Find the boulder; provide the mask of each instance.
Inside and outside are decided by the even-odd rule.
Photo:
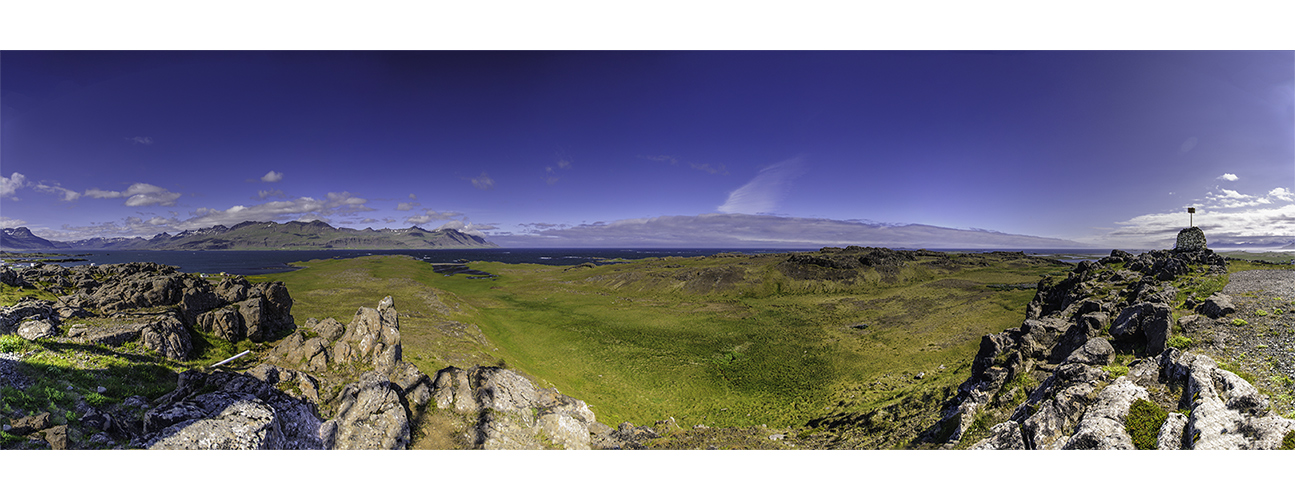
[[[339,340],[345,334],[345,326],[335,319],[331,318],[327,318],[314,326],[313,330],[326,340],[332,342]]]
[[[1178,450],[1183,449],[1183,433],[1188,421],[1187,415],[1177,412],[1170,412],[1167,417],[1166,421],[1162,425],[1157,436],[1157,449],[1164,450]]]
[[[1022,450],[1026,449],[1020,425],[1017,421],[1008,420],[991,428],[989,437],[982,440],[971,447],[970,450]]]
[[[1110,342],[1103,338],[1098,337],[1090,339],[1079,349],[1073,351],[1065,361],[1067,363],[1080,363],[1097,366],[1104,366],[1110,363],[1111,358],[1115,352],[1113,347]]]
[[[592,428],[596,428],[596,420],[592,412],[584,402],[559,393],[555,390],[538,388],[518,373],[499,367],[475,367],[467,371],[454,367],[449,367],[438,372],[431,391],[431,398],[440,409],[452,409],[458,413],[468,415],[477,424],[469,431],[475,446],[484,449],[542,449],[552,447],[568,449],[590,449],[595,445],[590,436]],[[609,435],[602,438],[600,447],[620,447],[626,440]]]
[[[249,375],[220,371],[207,374],[194,369],[180,374],[176,390],[157,399],[157,406],[146,412],[141,425],[144,436],[135,442],[142,447],[158,449],[323,449],[320,437],[321,423],[312,404],[282,392],[273,384]]]
[[[190,334],[181,321],[173,315],[156,316],[153,321],[146,323],[140,333],[142,343],[168,358],[176,360],[186,360],[192,348],[192,342]]]
[[[231,306],[208,311],[198,316],[195,323],[196,327],[232,343],[238,342],[246,338],[246,328],[243,322],[243,317],[239,312],[239,308]]]
[[[405,449],[410,441],[410,428],[405,408],[401,403],[397,386],[378,373],[371,371],[362,374],[359,381],[345,387],[339,397],[341,401],[337,417],[324,423],[319,434],[325,447],[331,449]]]
[[[1076,432],[1064,445],[1062,449],[1131,450],[1135,448],[1131,438],[1125,429],[1124,423],[1133,402],[1139,399],[1145,399],[1149,397],[1146,389],[1135,384],[1126,377],[1119,377],[1099,393],[1095,402],[1087,408]]]
[[[1172,309],[1167,305],[1160,303],[1152,303],[1144,302],[1135,304],[1125,309],[1120,314],[1112,324],[1110,332],[1116,342],[1136,346],[1144,347],[1147,355],[1152,356],[1157,355],[1163,351],[1173,326]]]
[[[165,428],[144,446],[149,449],[160,450],[192,450],[205,449],[242,450],[281,449],[284,438],[273,408],[261,400],[244,393],[217,392],[198,396],[192,404],[172,408],[184,410],[167,415],[178,422]]]
[[[15,334],[22,323],[35,320],[48,320],[52,321],[57,319],[57,314],[49,301],[27,300],[8,307],[0,308],[0,335]]]
[[[1206,299],[1204,303],[1201,307],[1201,312],[1211,318],[1216,319],[1234,313],[1236,310],[1230,296],[1216,292]]]
[[[20,324],[16,332],[19,336],[28,340],[35,340],[55,336],[59,333],[52,321],[45,319],[26,321]]]

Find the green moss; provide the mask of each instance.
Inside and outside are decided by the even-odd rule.
[[[1232,320],[1232,325],[1240,327],[1241,326],[1247,326],[1248,322],[1244,320],[1239,318],[1236,318]]]
[[[1168,412],[1151,402],[1144,399],[1138,399],[1131,405],[1125,423],[1125,427],[1137,449],[1144,450],[1157,449],[1157,437],[1161,427],[1167,419]]]
[[[1285,450],[1295,450],[1295,430],[1292,430],[1285,435],[1283,439],[1282,444],[1278,449]]]
[[[1166,346],[1182,350],[1189,348],[1193,345],[1193,339],[1180,335],[1173,335],[1166,342]]]

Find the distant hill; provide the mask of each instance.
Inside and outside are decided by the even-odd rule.
[[[336,228],[322,221],[294,222],[285,223],[267,222],[244,222],[231,227],[220,225],[198,230],[187,230],[174,235],[162,233],[150,238],[97,238],[67,242],[52,241],[35,236],[25,227],[4,230],[0,238],[0,249],[21,250],[276,250],[391,249],[484,248],[493,248],[498,246],[482,238],[451,229],[429,231],[415,226],[403,229],[362,229]]]
[[[68,244],[47,240],[36,236],[25,227],[20,227],[16,228],[7,228],[0,231],[0,250],[57,250],[70,248]]]

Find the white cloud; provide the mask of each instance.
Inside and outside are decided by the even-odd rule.
[[[0,176],[0,198],[7,197],[17,200],[14,196],[16,190],[21,188],[27,185],[25,181],[26,177],[22,174],[17,172],[13,172],[8,179]]]
[[[785,195],[791,180],[803,173],[803,161],[799,158],[793,158],[765,167],[749,182],[730,193],[725,203],[716,209],[721,212],[753,214],[773,212]]]
[[[125,191],[109,191],[92,188],[86,191],[84,195],[89,197],[102,199],[121,198],[128,198],[124,205],[134,207],[151,205],[174,206],[174,202],[182,195],[167,190],[161,187],[145,183],[135,183]]]
[[[1230,181],[1235,181],[1240,178],[1234,174],[1226,173],[1216,178],[1216,179]]]
[[[271,197],[280,198],[288,198],[282,190],[259,190],[258,195],[256,199],[263,200]]]
[[[22,226],[26,224],[26,220],[17,219],[1,216],[0,217],[0,228],[14,228]]]
[[[483,171],[480,176],[470,179],[472,185],[478,189],[487,190],[493,188],[495,182],[487,173]]]
[[[62,197],[63,201],[75,201],[82,196],[79,192],[67,189],[57,185],[49,185],[42,183],[34,186],[34,190],[57,195]]]
[[[488,230],[497,229],[495,225],[469,223],[457,220],[448,222],[437,228],[437,230],[452,229],[471,235],[483,238],[487,236],[481,231]]]
[[[1269,197],[1284,201],[1295,201],[1295,193],[1282,187],[1277,187],[1267,193]]]
[[[450,220],[464,215],[458,212],[440,212],[430,209],[425,209],[422,215],[406,217],[405,222],[416,225],[420,224],[424,224],[435,221]]]
[[[285,174],[282,173],[271,170],[268,173],[261,177],[261,181],[269,183],[278,182],[282,180]]]
[[[421,204],[417,202],[403,202],[398,204],[395,210],[400,211],[410,211]]]

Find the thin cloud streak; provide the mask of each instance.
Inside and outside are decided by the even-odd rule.
[[[803,173],[803,160],[799,157],[776,163],[764,168],[748,183],[731,192],[724,204],[717,208],[718,212],[729,213],[757,214],[773,212],[786,194],[791,180]]]

